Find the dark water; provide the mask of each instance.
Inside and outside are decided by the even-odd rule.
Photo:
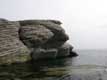
[[[4,65],[0,66],[0,80],[107,80],[107,51],[105,50],[76,50],[76,51],[79,55],[78,57],[72,58],[64,58],[48,60],[37,61],[33,63],[28,63],[30,62],[19,64],[13,64],[9,66]]]

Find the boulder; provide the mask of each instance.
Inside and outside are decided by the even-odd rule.
[[[70,53],[69,57],[75,57],[79,55],[74,51],[70,51]]]
[[[38,48],[38,47],[43,45],[45,43],[51,38],[55,35],[48,29],[41,25],[27,25],[25,26],[21,26],[20,31],[19,30],[20,39],[22,40],[24,44],[30,48]]]
[[[0,34],[0,46],[1,44],[0,49],[0,64],[9,64],[19,62],[25,62],[29,60],[30,60],[30,52],[26,46],[24,46],[22,42],[21,42],[16,38],[15,37],[4,34]]]
[[[23,41],[20,41],[19,36],[19,31],[18,33],[20,26],[20,24],[18,22],[5,20],[6,19],[0,19],[0,64],[5,64],[5,63],[7,64],[19,62],[24,62],[30,59],[30,52],[28,48],[21,42]]]
[[[55,48],[59,47],[65,43],[69,38],[67,34],[66,34],[64,29],[60,26],[61,22],[60,21],[52,20],[22,20],[24,21],[19,21],[21,26],[33,25],[37,26],[35,25],[41,25],[48,29],[49,30],[55,35],[53,36],[52,37],[48,39],[48,41],[44,43],[45,44],[41,46],[44,48],[51,48],[49,47],[54,48]]]
[[[44,59],[48,58],[52,59],[56,58],[57,54],[57,49],[50,49],[46,50],[41,48],[36,48],[35,50],[34,48],[33,54],[32,52],[32,56],[31,54],[33,60]]]
[[[65,44],[61,46],[58,50],[57,58],[58,57],[66,57],[70,55],[70,51],[71,53],[73,48],[70,44],[66,43]]]
[[[54,36],[45,43],[42,47],[45,48],[58,48],[64,44],[68,39],[68,35],[64,34],[53,34],[56,36]]]
[[[69,56],[71,52],[71,54],[73,54],[72,51],[73,47],[70,45],[65,43],[69,38],[64,29],[60,26],[61,24],[61,22],[56,20],[24,20],[22,21],[17,21],[20,23],[21,27],[19,32],[20,34],[20,38],[25,44],[27,46],[30,48],[31,48],[32,52],[32,56],[34,59],[45,58],[49,57],[49,55],[51,59],[52,56],[50,54],[47,54],[49,53],[53,52],[52,49],[56,49],[57,50],[57,54],[56,56],[59,57]],[[56,55],[56,51],[54,52]],[[47,56],[42,56],[45,54],[45,55]],[[55,56],[54,54],[53,56],[54,58]],[[47,53],[46,55],[45,53]]]

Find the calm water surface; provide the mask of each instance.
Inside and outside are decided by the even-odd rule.
[[[107,80],[107,51],[105,50],[76,50],[76,51],[79,55],[78,57],[72,58],[63,58],[51,60],[47,60],[37,61],[33,63],[14,64],[9,66],[4,66],[6,65],[0,66],[0,80]]]

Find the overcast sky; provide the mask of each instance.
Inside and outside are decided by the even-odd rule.
[[[70,41],[69,41],[75,48],[76,49],[103,49],[107,48],[107,0],[0,0],[0,16],[1,18],[5,18],[10,20],[31,19],[55,19],[59,20],[63,22],[63,29],[64,27],[67,33],[68,33],[70,37]]]

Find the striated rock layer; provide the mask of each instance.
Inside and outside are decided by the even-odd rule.
[[[17,22],[13,22],[2,19],[0,19],[0,64],[6,64],[4,63],[8,64],[18,62],[24,62],[28,60],[30,60],[30,51],[27,47],[27,46],[24,45],[22,41],[19,40],[19,35],[18,30],[19,32],[20,24]]]
[[[76,53],[72,52],[73,47],[69,44],[65,42],[69,39],[69,38],[65,31],[61,26],[61,22],[60,21],[52,20],[32,20],[14,21],[9,21],[5,19],[0,19],[0,64],[9,63],[23,62],[28,61],[32,59],[35,60],[47,58],[65,57],[70,55],[74,56],[78,55]]]

